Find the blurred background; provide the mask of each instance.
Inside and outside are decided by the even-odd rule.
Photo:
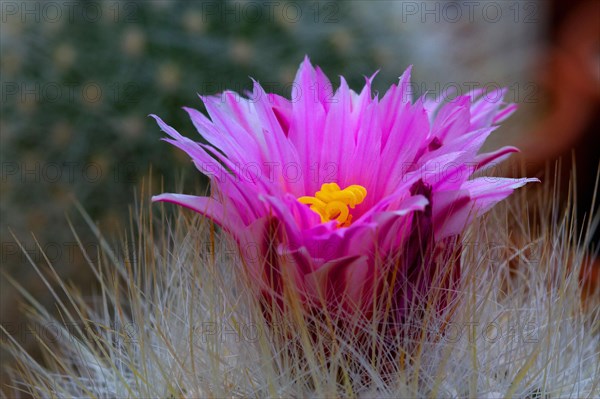
[[[410,64],[414,65],[413,79],[415,94],[465,93],[476,86],[491,90],[503,86],[508,88],[507,100],[520,104],[519,110],[487,143],[488,148],[509,144],[521,145],[530,176],[538,174],[546,161],[569,155],[571,148],[576,148],[583,211],[592,197],[599,156],[600,30],[600,2],[594,0],[442,1],[165,1],[1,1],[0,18],[1,117],[0,230],[1,269],[51,307],[52,299],[28,262],[28,256],[45,270],[43,250],[61,275],[84,292],[92,292],[92,280],[68,223],[67,216],[93,258],[96,241],[73,204],[78,200],[108,238],[115,240],[127,224],[129,208],[143,181],[152,181],[154,193],[182,187],[190,193],[207,183],[184,156],[159,139],[164,136],[147,114],[155,113],[188,137],[198,137],[181,106],[202,107],[196,93],[209,94],[231,89],[240,92],[251,88],[250,76],[271,91],[288,96],[296,69],[306,54],[337,84],[337,75],[344,75],[353,89],[361,88],[365,76],[380,70],[373,86],[382,93]],[[0,282],[0,323],[25,345],[32,344],[35,327],[27,326],[17,292],[3,276]],[[1,352],[3,363],[8,354]]]

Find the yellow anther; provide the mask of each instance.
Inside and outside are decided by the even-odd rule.
[[[299,202],[310,206],[310,209],[319,214],[323,223],[336,219],[340,227],[346,227],[350,225],[352,218],[348,207],[353,208],[357,205],[363,202],[367,194],[367,190],[363,186],[357,185],[352,185],[342,190],[336,183],[326,183],[322,185],[321,190],[316,193],[314,197],[306,196],[298,198]]]

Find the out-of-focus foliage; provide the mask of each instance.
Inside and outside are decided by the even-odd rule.
[[[88,3],[14,2],[18,14],[3,15],[2,68],[3,97],[2,105],[3,219],[8,225],[38,232],[63,221],[62,211],[69,202],[68,194],[74,194],[94,217],[132,201],[132,188],[152,165],[156,175],[171,176],[182,169],[183,161],[158,140],[162,135],[146,115],[156,112],[189,132],[193,130],[179,107],[186,105],[201,107],[195,93],[212,94],[228,88],[242,92],[251,87],[250,75],[282,94],[290,91],[292,75],[306,52],[328,70],[351,75],[357,84],[363,76],[355,71],[376,71],[377,61],[360,41],[364,35],[352,19],[358,17],[336,2],[307,4],[293,3],[276,5],[256,2],[131,2],[102,1]],[[15,205],[28,212],[15,212]],[[198,175],[189,178],[197,182]]]

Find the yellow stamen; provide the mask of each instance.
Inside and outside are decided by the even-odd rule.
[[[321,186],[321,191],[317,191],[314,197],[308,196],[298,197],[298,201],[306,205],[310,205],[310,209],[319,214],[323,223],[336,219],[340,227],[346,227],[350,225],[352,218],[348,206],[354,210],[355,206],[363,202],[367,194],[367,190],[362,186],[358,185],[352,185],[342,190],[336,183],[326,183]]]

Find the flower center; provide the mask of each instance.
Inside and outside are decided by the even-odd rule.
[[[352,218],[348,207],[353,208],[357,205],[363,202],[367,194],[367,190],[363,186],[357,185],[351,185],[342,190],[337,183],[324,183],[319,191],[317,191],[314,197],[308,196],[303,196],[297,199],[303,204],[310,205],[310,209],[314,211],[320,215],[322,223],[328,222],[335,219],[339,223],[339,227],[346,227],[350,225]]]

